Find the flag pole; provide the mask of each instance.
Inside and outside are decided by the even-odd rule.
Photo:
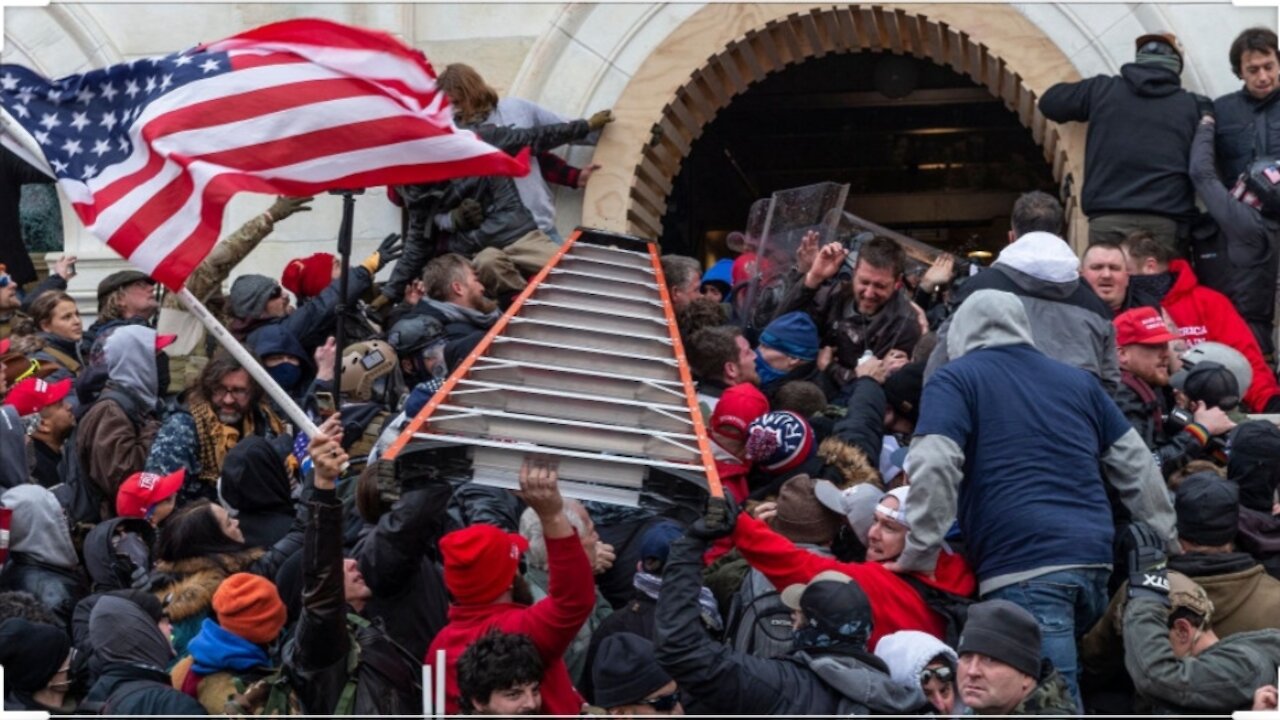
[[[206,329],[243,367],[276,403],[295,425],[310,438],[319,433],[318,428],[297,404],[266,371],[253,356],[199,300],[184,286],[178,291],[177,296],[181,303],[204,325]]]
[[[335,310],[336,330],[335,334],[336,346],[333,388],[334,401],[335,408],[341,408],[342,364],[346,341],[345,333],[351,252],[355,195],[363,190],[344,190],[338,192],[342,197],[342,215],[338,239],[338,252],[340,267],[339,296]]]

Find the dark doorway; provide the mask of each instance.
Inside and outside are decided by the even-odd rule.
[[[1034,188],[1057,194],[1051,169],[1027,127],[985,88],[941,65],[907,56],[863,52],[813,59],[768,77],[737,97],[704,129],[676,176],[663,220],[663,251],[724,257],[723,238],[730,231],[743,229],[751,203],[777,190],[825,181],[851,184],[847,209],[869,220],[954,252],[997,250],[1005,242],[1010,208],[1018,195]]]

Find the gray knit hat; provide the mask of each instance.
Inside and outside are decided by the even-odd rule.
[[[1039,678],[1041,663],[1041,632],[1037,621],[1027,610],[1009,601],[1003,600],[989,600],[974,604],[969,608],[965,625],[957,645],[957,651],[962,656],[968,653],[977,653],[1006,664],[1033,678]]]
[[[268,302],[276,292],[278,285],[276,281],[266,276],[254,274],[239,276],[234,282],[229,293],[228,301],[231,315],[244,320],[253,320],[262,316]]]

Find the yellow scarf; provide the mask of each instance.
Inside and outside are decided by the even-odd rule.
[[[199,446],[198,457],[200,468],[198,479],[202,482],[215,486],[227,454],[241,439],[255,434],[254,414],[250,412],[245,414],[239,429],[222,423],[210,403],[197,397],[189,398],[188,407],[195,422]],[[259,405],[260,409],[273,433],[280,436],[284,431],[283,424],[266,405]]]

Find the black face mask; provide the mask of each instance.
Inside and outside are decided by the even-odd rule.
[[[1176,278],[1172,272],[1164,272],[1150,275],[1131,275],[1129,280],[1131,291],[1136,290],[1147,296],[1163,299],[1171,289]]]

